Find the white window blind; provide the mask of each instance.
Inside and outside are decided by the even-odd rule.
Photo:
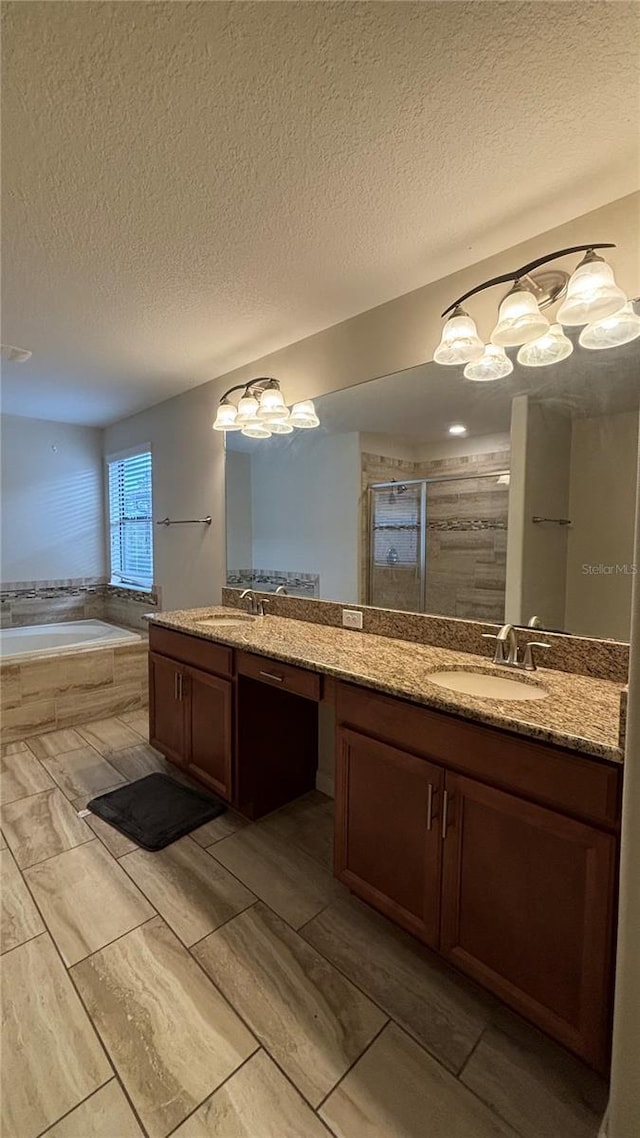
[[[108,462],[108,479],[111,573],[111,582],[150,588],[153,583],[152,475],[152,455],[148,451]]]

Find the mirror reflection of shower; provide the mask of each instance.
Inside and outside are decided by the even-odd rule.
[[[445,615],[483,620],[500,620],[504,611],[505,594],[509,472],[504,470],[485,474],[416,479],[401,484],[394,480],[369,486],[368,518],[368,604],[407,611],[437,612]]]

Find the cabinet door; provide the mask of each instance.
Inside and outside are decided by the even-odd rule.
[[[185,669],[170,658],[151,652],[149,658],[150,743],[172,761],[182,765],[186,759]]]
[[[441,853],[442,844],[439,821],[444,771],[426,761],[348,729],[340,728],[338,732],[336,798],[335,873],[352,891],[433,946],[438,942]]]
[[[232,685],[230,681],[218,678],[190,667],[187,671],[188,693],[188,739],[187,744],[188,768],[193,775],[205,782],[218,794],[226,799],[230,799],[232,791],[231,765],[232,747]]]
[[[506,1002],[599,1068],[605,1067],[609,1024],[610,978],[616,860],[614,837],[600,830],[466,778],[447,772],[445,788],[446,837],[444,843],[441,950],[450,960]]]

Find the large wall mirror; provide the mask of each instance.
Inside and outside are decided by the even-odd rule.
[[[544,369],[516,366],[508,378],[484,384],[465,380],[460,370],[429,363],[327,395],[316,400],[319,428],[257,441],[230,433],[226,438],[227,546],[228,585],[274,591],[279,585],[295,595],[480,620],[526,624],[536,617],[539,627],[582,635],[625,640],[629,639],[640,395],[640,348],[638,342],[604,352],[577,348],[569,358]]]

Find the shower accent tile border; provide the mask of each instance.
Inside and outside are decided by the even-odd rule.
[[[363,632],[478,655],[486,655],[490,660],[490,651],[482,637],[483,633],[495,633],[500,626],[494,623],[375,608],[360,605],[264,593],[270,598],[269,613],[273,615],[336,627],[342,627],[342,609],[347,608],[363,613]],[[532,638],[532,634],[543,637],[550,646],[544,657],[544,667],[622,683],[627,681],[629,662],[629,643],[597,639],[539,630],[517,629],[518,641],[523,644]],[[238,588],[225,587],[222,591],[222,603],[228,607],[243,608]]]

